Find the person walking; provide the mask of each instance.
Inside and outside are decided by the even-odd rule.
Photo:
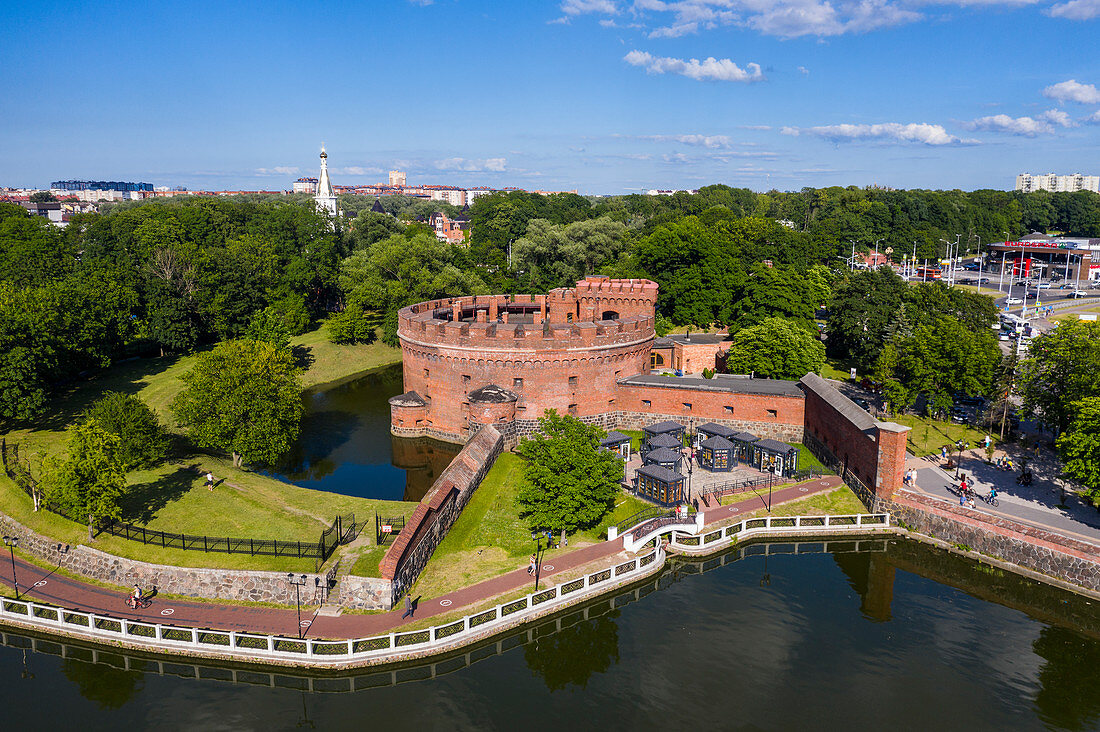
[[[206,482],[205,484],[209,491],[213,491],[214,481],[214,477],[211,472],[208,471],[205,476]]]
[[[407,617],[413,617],[414,608],[413,603],[409,594],[406,594],[404,601],[404,613],[402,616],[402,621]]]
[[[529,565],[527,571],[529,575],[534,575],[537,563],[537,558],[536,554],[531,554],[529,560]]]

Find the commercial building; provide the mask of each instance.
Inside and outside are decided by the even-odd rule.
[[[1006,277],[1023,278],[1063,278],[1069,281],[1091,281],[1100,280],[1100,238],[1055,237],[1039,233],[1034,233],[1018,240],[993,243],[990,247],[994,271],[1003,271]]]
[[[1096,193],[1100,192],[1100,176],[1088,176],[1080,174],[1066,175],[1057,175],[1053,173],[1043,175],[1019,174],[1016,178],[1015,190],[1025,192],[1043,191],[1064,192],[1090,191]]]
[[[154,191],[153,184],[141,182],[105,181],[67,180],[51,182],[51,190],[70,191],[100,190],[105,191]]]

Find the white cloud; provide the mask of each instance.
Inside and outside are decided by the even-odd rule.
[[[759,131],[768,131],[772,129],[772,126],[768,125],[740,125],[739,128],[741,129]]]
[[[611,0],[565,0],[560,7],[563,12],[568,15],[578,15],[595,13],[612,14],[618,14],[618,9],[615,3]]]
[[[647,37],[651,39],[666,38],[675,38],[690,34],[696,33],[698,29],[698,23],[694,22],[687,22],[659,28],[649,33]]]
[[[434,0],[408,0],[409,3],[414,5],[427,6],[433,4]]]
[[[460,157],[452,157],[435,161],[434,165],[436,169],[448,171],[481,172],[503,172],[506,168],[506,159],[502,157],[482,159],[468,159]]]
[[[1100,124],[1100,109],[1098,111],[1087,117],[1083,119],[1083,122],[1090,124]]]
[[[698,81],[711,80],[717,81],[748,82],[760,81],[764,78],[759,64],[749,63],[743,69],[729,59],[717,59],[709,57],[702,61],[695,59],[681,59],[669,57],[659,57],[634,49],[623,58],[630,65],[645,67],[648,73],[658,74],[671,73],[679,74]]]
[[[1046,87],[1042,92],[1043,96],[1061,101],[1071,101],[1083,104],[1100,104],[1100,92],[1095,85],[1080,83],[1073,79],[1072,79]]]
[[[843,124],[802,128],[786,126],[779,131],[785,135],[798,136],[803,134],[816,136],[835,142],[850,142],[868,140],[876,140],[905,143],[916,143],[934,146],[972,142],[962,140],[950,134],[940,125],[925,123],[883,123],[879,124]]]
[[[1100,17],[1100,0],[1071,0],[1067,2],[1056,4],[1045,11],[1048,16],[1080,21],[1089,20]]]
[[[810,73],[809,69],[804,66],[798,66],[797,69],[799,72],[805,75],[809,75]]]
[[[1068,128],[1077,126],[1075,122],[1070,118],[1069,114],[1061,110],[1051,109],[1039,115],[1040,119],[1047,121],[1055,125]]]
[[[300,168],[296,166],[276,166],[272,168],[257,168],[255,172],[256,175],[267,176],[273,176],[277,175],[281,176],[294,175],[300,173]]]
[[[704,147],[710,149],[716,149],[730,146],[731,141],[728,136],[721,135],[681,134],[679,135],[648,135],[638,136],[638,139],[647,140],[657,142],[677,142],[688,145]]]
[[[690,162],[690,158],[682,153],[672,153],[670,154],[663,154],[661,157],[664,162],[675,164],[682,164]]]
[[[1042,116],[1038,119],[1027,116],[1015,118],[1005,114],[999,114],[980,118],[964,124],[968,129],[1001,132],[1019,136],[1034,137],[1040,134],[1049,134],[1054,132],[1053,124]]]

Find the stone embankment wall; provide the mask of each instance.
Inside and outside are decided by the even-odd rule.
[[[1100,547],[1003,518],[928,498],[902,489],[893,501],[883,502],[883,510],[889,511],[897,521],[919,532],[947,542],[964,545],[977,552],[1093,591],[1100,591]]]
[[[111,555],[84,545],[71,546],[66,553],[59,550],[57,541],[33,532],[7,516],[0,515],[0,526],[5,534],[14,534],[20,538],[19,548],[77,575],[123,587],[129,587],[136,584],[146,589],[156,586],[159,592],[189,597],[247,602],[266,602],[292,605],[295,601],[294,590],[288,585],[285,573],[261,571],[179,567],[153,564]],[[309,574],[302,590],[302,603],[317,605],[320,601],[319,582],[325,581],[320,575]]]
[[[338,589],[340,607],[344,609],[377,610],[388,610],[392,608],[392,581],[385,579],[349,575],[341,579]]]

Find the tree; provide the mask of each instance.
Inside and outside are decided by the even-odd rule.
[[[520,513],[532,530],[550,529],[571,532],[596,525],[604,515],[610,511],[624,475],[623,463],[617,454],[599,447],[600,440],[606,435],[604,431],[570,416],[560,416],[553,410],[547,410],[539,420],[541,433],[522,441],[517,451],[526,459],[524,470],[525,481],[517,496]]]
[[[169,442],[164,430],[153,410],[136,396],[115,392],[109,392],[94,403],[87,413],[85,419],[93,421],[103,429],[119,438],[118,455],[124,470],[153,467],[165,458]]]
[[[857,271],[845,281],[838,284],[828,307],[829,311],[826,330],[828,334],[828,352],[833,356],[852,360],[868,370],[878,357],[886,341],[885,335],[889,326],[901,308],[907,284],[889,269]]]
[[[124,468],[119,452],[120,438],[106,430],[92,418],[73,427],[70,431],[67,459],[61,463],[51,463],[47,471],[49,484],[47,499],[60,508],[62,513],[71,517],[87,517],[90,541],[93,537],[93,529],[96,523],[108,519],[119,519],[121,515],[121,501],[125,494],[126,481]]]
[[[1068,430],[1059,437],[1056,444],[1064,463],[1064,474],[1087,488],[1092,496],[1100,494],[1100,397],[1089,397],[1073,403],[1074,418]]]
[[[36,191],[29,196],[29,201],[33,203],[38,203],[55,202],[58,200],[56,196],[49,191]]]
[[[376,327],[377,317],[365,311],[361,303],[357,302],[352,302],[341,312],[330,317],[326,324],[330,341],[337,344],[374,343],[377,334]]]
[[[732,335],[726,359],[726,370],[731,373],[751,373],[764,378],[787,379],[798,379],[810,372],[817,373],[825,364],[825,347],[810,331],[784,318],[766,318],[761,324],[737,331]]]
[[[1068,428],[1074,417],[1074,403],[1100,394],[1100,322],[1076,321],[1072,320],[1033,340],[1029,348],[1029,357],[1021,363],[1017,392],[1022,396],[1024,413],[1038,416],[1048,428],[1059,434]]]
[[[301,397],[300,371],[296,366],[290,353],[269,343],[252,340],[233,340],[223,342],[207,353],[200,355],[194,368],[182,377],[186,387],[171,404],[178,420],[188,428],[188,435],[200,448],[225,450],[231,454],[235,466],[241,466],[244,460],[271,464],[290,449],[299,433],[304,407]]]

